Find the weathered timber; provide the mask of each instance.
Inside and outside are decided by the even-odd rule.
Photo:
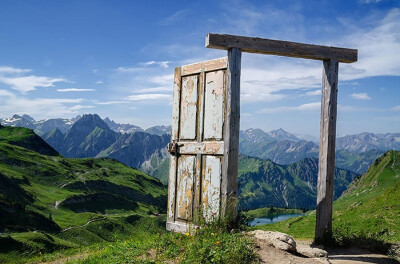
[[[334,177],[335,155],[336,123],[337,110],[338,74],[338,60],[325,60],[323,64],[322,91],[321,108],[320,135],[318,179],[317,194],[316,225],[315,234],[315,240],[319,243],[325,243],[332,237],[332,211],[333,197]]]
[[[226,69],[227,65],[227,60],[226,56],[221,58],[215,59],[201,62],[188,65],[185,65],[181,67],[181,75],[183,76],[195,74],[203,72],[213,71],[221,69]]]
[[[239,143],[240,115],[240,85],[241,63],[241,50],[238,48],[233,48],[228,50],[228,60],[226,92],[226,106],[225,104],[226,113],[224,131],[224,157],[222,169],[222,178],[221,189],[222,193],[221,206],[221,210],[222,216],[226,217],[232,221],[234,221],[236,215],[238,167]]]
[[[357,61],[357,49],[350,49],[317,45],[307,44],[285,41],[267,39],[252,37],[208,33],[206,37],[206,41],[205,46],[208,48],[221,49],[228,50],[232,48],[239,48],[244,52],[266,54],[283,56],[319,60],[328,60],[330,59],[345,63],[351,63]]]
[[[175,70],[174,76],[173,95],[172,116],[171,137],[171,141],[177,141],[179,132],[179,118],[180,102],[181,80],[181,67],[177,67]],[[168,209],[167,222],[174,222],[175,208],[176,181],[177,157],[178,156],[172,155],[170,157],[169,179],[168,192]]]
[[[227,57],[179,67],[175,71],[172,123],[171,148],[171,162],[170,166],[167,229],[179,232],[186,232],[195,219],[200,219],[200,212],[208,221],[220,215],[221,196],[223,195],[221,189],[221,178],[224,149],[225,101]]]

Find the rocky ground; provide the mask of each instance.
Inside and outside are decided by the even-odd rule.
[[[302,263],[313,264],[321,263],[344,264],[374,263],[389,264],[398,264],[399,262],[384,255],[372,253],[367,250],[353,247],[351,248],[328,248],[324,249],[311,247],[311,241],[304,241],[300,240],[294,241],[289,235],[278,232],[274,232],[257,230],[250,233],[257,239],[257,250],[261,259],[261,263],[286,264],[298,264]]]

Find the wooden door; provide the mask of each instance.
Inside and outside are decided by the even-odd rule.
[[[169,146],[171,155],[169,179],[167,229],[182,232],[186,231],[189,223],[199,213],[208,220],[219,216],[221,204],[221,189],[224,146],[224,132],[226,101],[227,57],[175,68],[174,82],[171,144]]]

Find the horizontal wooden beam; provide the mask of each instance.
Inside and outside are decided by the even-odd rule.
[[[340,62],[347,63],[357,62],[357,49],[351,49],[325,46],[292,42],[251,37],[209,33],[206,37],[206,41],[205,45],[207,48],[222,49],[227,50],[233,48],[239,48],[244,52],[264,54],[310,59],[319,60],[327,60],[332,59]]]

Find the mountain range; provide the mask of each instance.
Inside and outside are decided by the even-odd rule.
[[[239,207],[244,210],[273,206],[278,207],[298,208],[309,209],[315,209],[316,205],[316,198],[318,174],[318,159],[314,158],[306,158],[294,163],[287,165],[280,165],[268,160],[264,160],[243,155],[239,156]],[[334,194],[334,199],[337,199],[347,188],[350,184],[359,174],[344,169],[336,168],[335,171]]]
[[[145,130],[137,126],[129,124],[119,124],[108,118],[102,119],[97,114],[89,114],[70,119],[53,119],[38,121],[27,115],[19,116],[15,115],[10,118],[0,119],[2,124],[12,126],[22,126],[34,129],[44,140],[65,157],[83,158],[88,157],[109,157],[114,158],[127,165],[141,170],[167,183],[168,179],[169,153],[165,151],[169,140],[170,126],[156,126]],[[318,145],[312,141],[306,141],[282,129],[266,132],[260,129],[249,129],[240,131],[240,152],[245,155],[271,161],[283,165],[288,165],[306,158],[318,158]],[[345,169],[361,174],[365,172],[371,163],[388,149],[400,149],[400,133],[386,134],[361,133],[361,134],[337,138],[336,166]]]

